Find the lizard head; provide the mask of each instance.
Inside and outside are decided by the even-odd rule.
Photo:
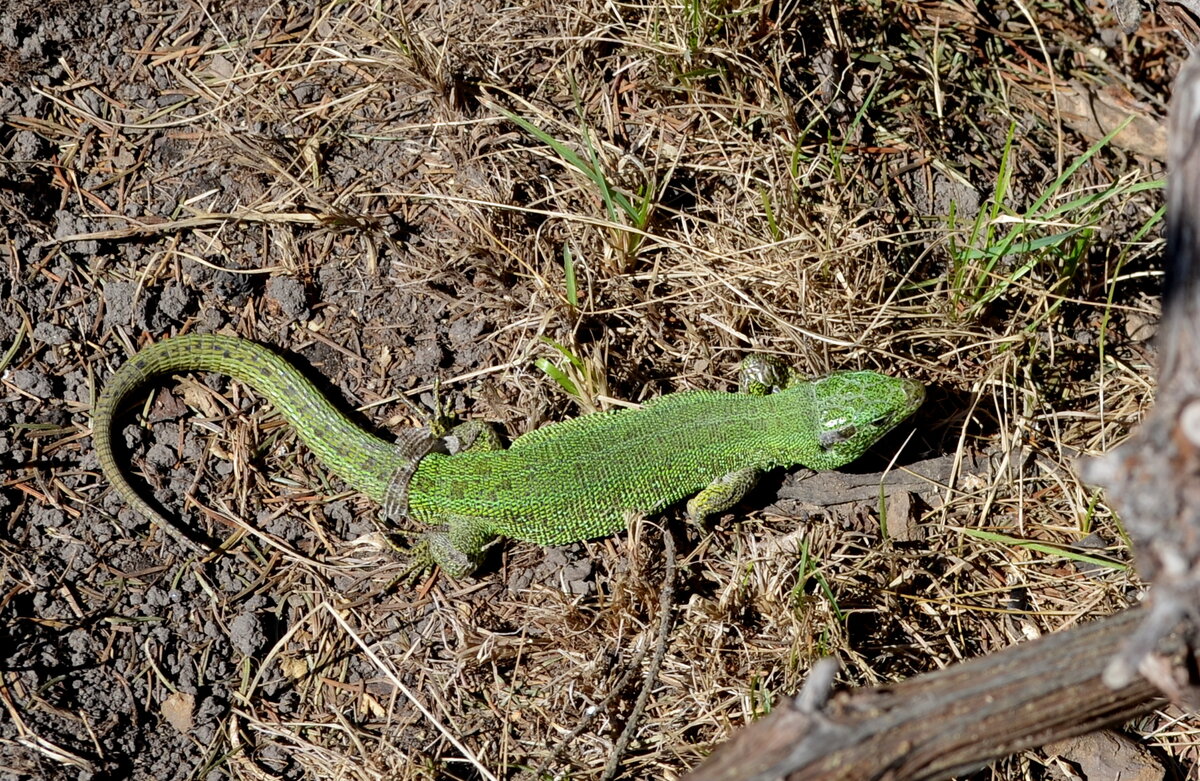
[[[819,452],[808,466],[815,469],[833,469],[855,460],[891,429],[915,411],[924,400],[925,392],[923,385],[913,380],[893,377],[870,371],[837,372],[812,381],[814,423]]]

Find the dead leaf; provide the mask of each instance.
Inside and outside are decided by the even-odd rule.
[[[1109,730],[1102,730],[1048,745],[1044,749],[1051,754],[1056,754],[1078,767],[1083,777],[1090,781],[1160,781],[1166,776],[1163,767],[1145,747],[1116,732]]]
[[[165,699],[162,704],[161,709],[164,719],[182,734],[190,734],[194,726],[193,716],[195,703],[193,694],[176,691]]]
[[[1130,92],[1115,84],[1098,89],[1077,80],[1065,84],[1059,83],[1053,85],[1052,90],[1026,83],[1014,84],[1013,93],[1023,107],[1032,111],[1048,122],[1053,121],[1056,109],[1063,124],[1091,141],[1098,141],[1131,117],[1128,124],[1112,138],[1112,144],[1119,148],[1158,160],[1166,160],[1166,133],[1165,120],[1149,105],[1137,100]]]

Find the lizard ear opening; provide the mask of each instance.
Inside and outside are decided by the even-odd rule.
[[[821,432],[818,437],[818,443],[824,450],[828,450],[835,446],[852,438],[856,432],[856,427],[852,426],[847,426],[840,429]]]

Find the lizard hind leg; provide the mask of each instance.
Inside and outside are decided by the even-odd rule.
[[[493,425],[484,421],[476,420],[469,420],[456,425],[439,435],[443,441],[446,451],[451,455],[467,452],[483,452],[500,450],[504,449],[499,433]]]
[[[399,580],[409,582],[437,565],[446,574],[456,579],[461,579],[472,575],[482,563],[485,549],[496,537],[485,533],[470,533],[464,541],[462,533],[456,533],[453,523],[449,526],[440,526],[423,532],[417,542],[407,546],[400,544],[395,537],[389,536],[388,541],[397,552],[405,556],[407,560],[403,567],[403,573]]]
[[[461,578],[471,575],[481,565],[485,550],[497,537],[481,526],[475,519],[451,517],[445,526],[439,526],[425,532],[423,536],[423,545],[427,551],[430,562],[439,565],[450,577]]]
[[[450,457],[465,452],[477,452],[503,449],[499,434],[492,425],[479,421],[466,421],[447,430],[435,425],[434,432],[423,429],[408,429],[400,433],[395,447],[400,465],[393,474],[382,505],[379,520],[380,530],[391,546],[408,558],[404,580],[419,575],[435,565],[454,578],[470,576],[481,565],[484,549],[496,538],[478,519],[454,517],[434,519],[433,527],[422,533],[420,541],[410,547],[397,543],[393,525],[409,517],[409,482],[425,457]],[[436,455],[429,455],[435,449],[439,451]]]
[[[761,471],[753,467],[732,471],[713,480],[710,484],[695,495],[687,504],[687,515],[689,520],[701,527],[706,517],[731,508],[749,492],[757,482]]]
[[[428,426],[433,437],[441,440],[447,452],[453,454],[464,452],[498,450],[504,449],[499,433],[493,425],[485,421],[477,420],[468,420],[460,422],[444,402],[442,397],[440,380],[434,380],[434,410]]]

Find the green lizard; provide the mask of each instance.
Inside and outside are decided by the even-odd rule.
[[[382,506],[386,525],[407,517],[428,525],[425,556],[455,577],[467,576],[478,567],[484,547],[499,536],[547,545],[568,543],[607,535],[624,528],[631,513],[654,513],[688,496],[687,514],[694,522],[731,507],[751,488],[762,470],[799,465],[823,471],[851,462],[919,406],[925,395],[921,384],[868,371],[842,372],[809,381],[767,356],[752,356],[743,363],[739,393],[688,391],[667,394],[637,409],[592,414],[540,428],[519,437],[506,450],[478,424],[466,423],[437,438],[424,429],[407,429],[393,445],[363,430],[335,408],[294,366],[267,348],[239,338],[216,335],[187,335],[164,340],[137,353],[109,379],[93,409],[93,440],[104,475],[126,501],[173,536],[190,545],[194,544],[138,495],[117,466],[112,447],[113,420],[123,397],[154,375],[191,370],[222,372],[250,385],[274,404],[325,466]]]

